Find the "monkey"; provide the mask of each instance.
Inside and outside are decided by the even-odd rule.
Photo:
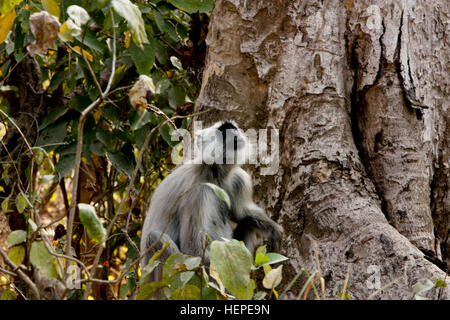
[[[148,251],[142,260],[143,266],[147,265],[149,260],[165,241],[169,241],[169,247],[165,249],[160,257],[160,261],[165,261],[172,253],[181,252],[188,255],[199,256],[203,255],[202,240],[206,233],[212,240],[221,240],[225,238],[233,238],[243,242],[252,253],[260,237],[267,237],[269,241],[267,249],[275,251],[279,249],[279,244],[283,230],[281,226],[269,218],[263,209],[253,202],[253,188],[251,176],[240,166],[246,161],[249,148],[248,139],[234,121],[229,120],[216,123],[212,126],[199,131],[195,136],[195,142],[199,150],[200,157],[179,166],[165,178],[156,189],[152,197],[142,230],[140,248],[142,253]],[[204,183],[211,183],[225,190],[229,197],[231,206],[217,196],[212,188]],[[162,262],[150,275],[149,281],[160,281],[162,273]],[[207,249],[205,253],[205,260],[209,261]],[[147,248],[153,245],[152,249]]]

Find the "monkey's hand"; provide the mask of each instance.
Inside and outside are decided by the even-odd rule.
[[[273,223],[272,228],[271,228],[268,241],[267,250],[270,252],[278,252],[280,248],[281,238],[281,236],[283,232],[283,228],[278,224],[274,222]]]

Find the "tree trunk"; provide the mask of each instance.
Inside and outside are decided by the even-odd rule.
[[[447,1],[363,1],[217,0],[212,14],[207,41],[208,51],[201,92],[196,107],[198,111],[214,108],[216,112],[203,115],[201,119],[210,122],[225,118],[235,118],[243,128],[273,128],[279,130],[279,170],[273,175],[260,176],[258,167],[253,167],[256,199],[272,217],[284,226],[283,253],[291,258],[284,277],[287,284],[301,268],[316,270],[315,245],[316,241],[321,270],[326,282],[327,298],[335,299],[349,269],[349,294],[356,299],[364,299],[379,288],[398,278],[403,277],[376,295],[375,299],[412,299],[412,286],[422,279],[445,280],[450,254],[449,228],[450,224],[450,141],[449,78],[446,70],[449,59],[448,41],[449,6]],[[429,291],[427,297],[449,299],[449,287]],[[304,285],[300,281],[292,290],[295,294]]]

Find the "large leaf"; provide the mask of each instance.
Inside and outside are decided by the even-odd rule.
[[[19,244],[23,242],[25,242],[27,235],[26,231],[22,230],[15,230],[10,233],[7,238],[7,243],[8,247],[11,247],[17,244]]]
[[[129,177],[131,177],[133,173],[134,169],[134,161],[133,161],[129,158],[122,152],[120,151],[116,151],[118,152],[107,152],[107,157],[110,162],[122,173]]]
[[[240,299],[247,300],[252,298],[256,286],[254,281],[250,277],[250,273],[252,269],[253,265],[252,257],[249,251],[237,241],[216,241],[211,242],[210,251],[211,268],[215,270],[219,277],[221,282],[230,293]]]
[[[1,15],[0,18],[0,44],[4,42],[7,37],[7,36],[13,25],[14,21],[16,17],[16,13],[14,9],[5,15]]]
[[[141,287],[141,288],[137,296],[136,295],[136,300],[147,300],[151,299],[158,289],[162,288],[166,286],[167,285],[162,282],[153,282],[145,284]]]
[[[130,120],[130,126],[131,130],[138,130],[148,123],[152,120],[152,113],[147,111],[148,110],[144,110],[139,113],[138,112],[134,112]]]
[[[24,0],[4,0],[0,2],[0,16],[10,13],[15,6],[23,1]]]
[[[36,241],[32,243],[30,251],[30,261],[33,266],[40,269],[41,272],[46,276],[52,278],[56,278],[58,275],[55,262],[56,262],[55,257],[51,255],[51,254],[47,249],[45,245],[42,241]]]
[[[0,299],[1,300],[16,300],[17,296],[17,295],[14,291],[7,289],[3,291],[1,296]]]
[[[282,279],[282,265],[280,265],[280,266],[276,268],[269,271],[265,276],[263,280],[263,286],[268,289],[272,289],[278,286],[280,283]]]
[[[142,49],[133,43],[131,43],[129,49],[132,59],[137,70],[139,74],[144,75],[149,75],[150,71],[154,65],[155,59],[155,52],[150,44],[144,44]]]
[[[269,256],[268,258],[267,253],[266,246],[259,246],[255,253],[255,266],[258,267],[263,266],[261,265],[265,264],[270,261]]]
[[[19,213],[21,213],[27,208],[28,204],[24,195],[23,194],[19,194],[16,199],[16,203],[15,201],[16,207]]]
[[[166,141],[169,146],[173,147],[179,143],[179,141],[173,141],[172,138],[171,133],[173,129],[169,124],[166,124],[162,126],[158,130],[162,138]]]
[[[42,0],[41,2],[45,10],[54,16],[56,16],[58,19],[60,16],[60,0]]]
[[[170,299],[173,300],[199,300],[201,299],[200,288],[196,286],[192,285],[187,285],[181,288],[176,288],[171,295]]]
[[[8,256],[15,265],[20,265],[23,261],[25,257],[25,248],[22,246],[16,246],[12,248],[11,248],[8,253]]]
[[[132,34],[132,38],[134,43],[140,47],[142,47],[144,43],[148,43],[148,39],[145,30],[145,24],[140,11],[139,8],[128,0],[112,0],[111,2],[112,6],[116,12],[126,20]]]
[[[65,114],[68,110],[68,108],[66,106],[62,105],[60,106],[58,106],[50,110],[50,111],[45,117],[42,122],[42,123],[39,128],[39,130],[41,130],[45,129],[48,125],[52,123]],[[66,75],[68,74],[66,73],[65,73]]]
[[[179,106],[183,105],[185,102],[186,94],[184,89],[180,87],[176,86],[172,86],[169,91],[168,94],[168,101],[171,108],[175,109]]]
[[[94,207],[88,204],[80,203],[78,205],[80,220],[85,228],[90,239],[99,244],[103,245],[105,241],[106,237],[106,232],[100,220],[96,214]]]
[[[211,12],[213,8],[214,0],[168,0],[166,1],[172,4],[176,7],[190,14],[194,13],[198,11],[200,12],[209,13]]]
[[[226,203],[229,208],[231,208],[231,202],[229,196],[225,190],[214,184],[210,183],[204,183],[204,185],[205,185],[212,189],[218,198]]]
[[[68,154],[63,156],[62,156],[56,164],[55,166],[55,170],[58,174],[60,180],[71,172],[75,165],[76,154]]]
[[[36,143],[36,146],[40,146],[44,148],[48,152],[56,148],[64,139],[67,133],[67,122],[60,122],[60,123],[49,125],[41,131],[40,135]]]

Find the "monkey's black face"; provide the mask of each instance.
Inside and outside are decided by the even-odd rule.
[[[242,164],[245,160],[243,156],[244,150],[247,144],[245,137],[238,127],[232,122],[226,121],[218,128],[218,131],[221,132],[223,148],[222,149],[222,153],[223,163],[230,164]]]
[[[201,145],[203,149],[202,154],[204,163],[210,164],[214,163],[219,164],[241,164],[245,163],[246,157],[247,139],[243,132],[239,129],[235,123],[230,121],[226,121],[217,126],[210,127],[204,130],[201,136],[202,141]]]

